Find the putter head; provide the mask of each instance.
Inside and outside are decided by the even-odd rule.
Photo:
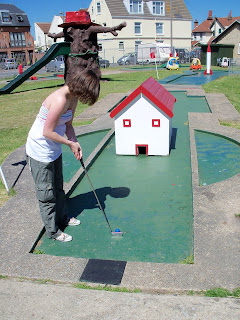
[[[123,236],[123,233],[120,231],[117,232],[115,231],[110,233],[112,233],[112,236]]]

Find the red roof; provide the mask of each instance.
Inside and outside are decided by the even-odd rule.
[[[212,26],[212,21],[210,20],[206,20],[204,21],[199,25],[195,27],[192,31],[192,33],[199,32],[213,33],[212,32],[210,28],[211,24]]]
[[[234,21],[239,20],[240,20],[240,16],[236,17],[230,17],[230,18],[228,17],[218,18],[218,20],[224,28],[226,28],[231,25]]]
[[[150,77],[144,82],[133,92],[126,98],[110,113],[110,117],[112,118],[114,117],[122,110],[134,99],[141,93],[147,97],[153,103],[166,114],[171,118],[173,117],[173,112],[174,103],[176,102],[176,98],[154,79],[155,78]]]

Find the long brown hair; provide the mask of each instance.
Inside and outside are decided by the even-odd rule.
[[[100,79],[93,70],[89,69],[86,68],[85,70],[78,73],[73,76],[67,83],[71,94],[72,94],[78,98],[82,103],[91,105],[95,103],[97,100],[99,96],[100,86]]]

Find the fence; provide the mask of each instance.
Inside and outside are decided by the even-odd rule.
[[[237,59],[229,59],[229,75],[236,74],[240,75],[240,60],[239,58]]]
[[[121,50],[117,48],[102,49],[99,53],[99,57],[109,61],[110,65],[115,66],[113,65],[120,64],[126,64],[126,65],[130,64],[134,65],[136,64],[153,63],[156,61],[150,57],[150,53],[153,52],[153,48],[148,48],[148,52],[146,49],[142,49],[135,47],[129,47]],[[189,48],[174,48],[174,54],[178,53],[179,59],[180,64],[190,64],[193,57],[200,58],[201,52],[200,48],[192,50]],[[134,54],[136,58],[128,59],[121,59],[126,55],[130,54],[130,53]],[[167,58],[165,58],[164,61],[158,61],[159,65],[167,61]],[[162,50],[161,47],[156,50]],[[119,59],[123,60],[120,63]],[[170,53],[170,49],[168,53]],[[161,55],[161,51],[159,54]]]

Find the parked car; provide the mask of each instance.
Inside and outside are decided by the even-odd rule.
[[[104,67],[105,68],[109,67],[110,63],[109,60],[104,59],[100,57],[99,58],[99,63],[100,67]]]
[[[0,65],[2,66],[0,67],[6,70],[11,69],[15,69],[17,68],[17,64],[15,59],[13,58],[3,58]]]
[[[63,72],[65,68],[65,65],[64,56],[60,55],[62,56],[59,56],[49,62],[46,66],[46,71],[49,72]]]
[[[137,62],[137,53],[135,52],[131,53],[128,53],[124,55],[124,56],[117,60],[117,62],[119,65],[123,65],[136,64]]]
[[[217,61],[217,66],[221,66],[222,60],[222,58],[218,58]]]

